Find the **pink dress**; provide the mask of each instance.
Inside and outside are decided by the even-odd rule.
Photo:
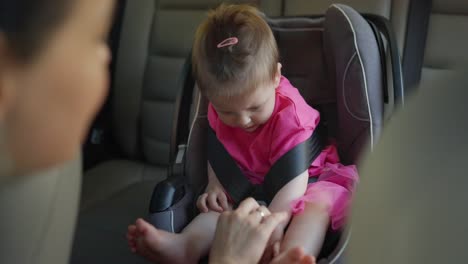
[[[228,126],[219,120],[216,112],[212,105],[209,105],[208,114],[209,123],[220,141],[252,184],[262,184],[265,176],[271,167],[281,156],[300,143],[309,138],[319,122],[320,118],[319,112],[307,104],[298,91],[286,78],[282,77],[279,86],[276,90],[276,97],[274,110],[272,115],[268,121],[251,133],[246,132],[242,129]],[[339,163],[338,154],[335,145],[328,145],[312,163],[308,169],[309,177],[318,177],[318,181],[308,184],[305,194],[291,204],[293,214],[298,214],[304,210],[306,202],[318,202],[326,204],[331,218],[331,227],[336,230],[343,225],[347,211],[355,185],[358,180],[358,174],[355,165],[345,166]]]

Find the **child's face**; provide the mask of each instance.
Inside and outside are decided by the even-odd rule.
[[[13,57],[8,63],[2,64],[1,75],[0,121],[5,128],[7,143],[16,166],[22,172],[27,172],[31,170],[53,165],[71,158],[79,151],[82,141],[86,135],[88,127],[106,95],[108,86],[108,64],[110,60],[110,53],[106,42],[114,4],[114,0],[75,0],[68,15],[60,25],[53,31],[45,44],[34,59],[26,64],[16,61]]]
[[[275,88],[279,85],[280,75],[279,73],[272,82],[260,86],[245,94],[226,98],[224,97],[210,98],[210,101],[218,114],[219,119],[225,124],[229,126],[243,129],[247,132],[253,132],[260,126],[268,121],[272,114],[275,106]]]

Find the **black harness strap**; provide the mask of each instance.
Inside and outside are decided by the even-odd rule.
[[[235,204],[238,204],[243,198],[248,196],[251,192],[252,185],[243,174],[240,169],[227,151],[217,137],[211,126],[208,130],[208,147],[207,145],[208,153],[208,160],[218,179],[233,200]]]
[[[264,186],[263,190],[267,201],[270,202],[279,190],[289,182],[309,168],[311,164],[321,152],[324,147],[322,137],[320,125],[319,125],[308,139],[290,150],[281,157],[271,168],[265,177]]]
[[[236,205],[247,197],[251,196],[258,200],[263,200],[269,204],[279,190],[289,182],[309,168],[311,163],[321,152],[324,147],[320,128],[316,129],[309,138],[284,154],[271,168],[265,177],[264,185],[254,185],[250,183],[232,158],[217,137],[214,131],[210,128],[208,134],[208,160],[218,179]],[[313,178],[310,182],[316,181]]]

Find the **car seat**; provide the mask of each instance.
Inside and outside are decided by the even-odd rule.
[[[383,124],[383,104],[388,99],[385,64],[384,42],[381,38],[385,36],[391,53],[393,82],[398,92],[393,93],[395,102],[402,102],[404,94],[402,84],[401,68],[395,40],[386,20],[376,16],[363,16],[348,6],[336,4],[331,6],[323,17],[266,18],[273,31],[278,44],[284,74],[301,93],[308,103],[320,111],[322,124],[328,135],[336,140],[342,163],[347,164],[359,164],[359,160],[363,153],[370,151],[378,140]],[[177,139],[179,150],[169,178],[155,186],[150,206],[150,220],[156,227],[173,232],[179,232],[195,214],[194,197],[202,191],[206,183],[207,174],[206,135],[208,130],[207,111],[207,102],[194,87],[195,80],[191,76],[190,62],[188,59],[185,69],[185,87],[178,100],[179,114],[179,129]],[[319,258],[322,263],[335,263],[341,256],[349,237],[349,232],[329,233]]]

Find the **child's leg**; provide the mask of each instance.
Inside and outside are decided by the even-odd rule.
[[[135,225],[129,226],[127,236],[131,250],[145,257],[154,262],[163,263],[197,263],[200,258],[207,254],[211,245],[213,239],[219,213],[213,212],[199,214],[181,233],[176,234],[157,229],[152,225],[141,219],[137,220]]]
[[[321,249],[329,224],[329,217],[327,209],[322,205],[317,203],[307,202],[303,212],[293,217],[291,222],[286,232],[283,240],[281,244],[281,248],[280,252],[284,252],[296,247],[302,247],[306,254],[317,257]]]
[[[303,249],[301,248],[296,247],[283,252],[274,258],[270,264],[315,264],[316,262],[315,257],[310,256],[305,254]]]

